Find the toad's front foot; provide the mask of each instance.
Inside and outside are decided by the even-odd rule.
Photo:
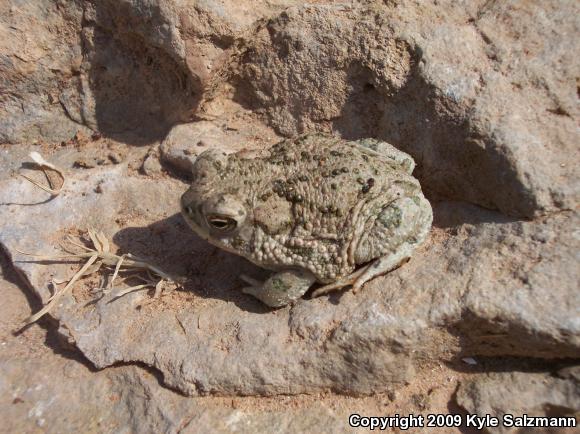
[[[281,307],[301,297],[317,279],[307,270],[291,270],[287,270],[274,274],[263,283],[245,275],[239,277],[251,286],[244,287],[242,291],[255,297],[264,303],[271,307]]]

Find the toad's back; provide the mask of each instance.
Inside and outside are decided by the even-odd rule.
[[[417,203],[423,200],[419,184],[407,171],[403,160],[397,159],[402,153],[390,156],[381,154],[358,144],[323,135],[310,135],[293,140],[284,141],[272,147],[268,155],[255,160],[246,160],[245,165],[251,165],[256,179],[249,186],[253,191],[251,201],[257,228],[250,259],[263,266],[274,269],[290,266],[309,269],[322,282],[332,281],[338,277],[351,273],[356,265],[382,255],[398,238],[408,236],[401,231],[402,210],[394,211],[388,207],[398,200],[406,198]]]

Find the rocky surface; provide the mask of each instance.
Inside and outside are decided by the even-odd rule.
[[[0,416],[3,421],[0,432],[94,432],[107,433],[130,432],[164,432],[168,433],[221,432],[249,433],[274,428],[279,432],[304,432],[313,427],[322,432],[334,432],[347,430],[344,404],[323,397],[257,404],[243,399],[194,399],[186,397],[160,386],[158,373],[135,366],[120,366],[97,372],[81,357],[60,344],[57,336],[36,325],[21,333],[12,333],[21,325],[22,317],[30,313],[30,308],[21,289],[15,283],[17,279],[2,255],[0,259],[1,273],[0,287],[3,297],[0,321]],[[350,404],[369,407],[368,401]]]
[[[60,335],[103,372],[96,373],[67,361],[89,385],[69,393],[78,380],[64,381],[59,396],[77,396],[79,422],[15,402],[10,407],[15,423],[24,417],[70,430],[82,425],[113,431],[112,418],[140,430],[176,432],[182,427],[245,431],[276,425],[282,432],[322,424],[330,431],[338,429],[337,415],[325,408],[285,410],[272,417],[217,406],[197,412],[190,405],[210,398],[185,398],[163,387],[191,395],[367,394],[407,390],[433,368],[465,358],[517,356],[544,360],[544,368],[560,358],[580,358],[580,323],[578,201],[578,60],[579,9],[576,1],[449,2],[377,1],[339,2],[162,0],[64,1],[4,2],[0,7],[0,176],[0,241],[11,262],[43,303],[49,298],[48,281],[72,276],[74,265],[38,263],[20,252],[55,254],[68,235],[82,236],[88,226],[103,230],[119,251],[141,255],[183,280],[183,286],[154,300],[144,291],[117,298],[97,292],[98,276],[84,278],[51,314]],[[386,140],[412,155],[419,164],[415,172],[434,207],[435,223],[429,242],[405,266],[368,284],[356,297],[348,291],[272,311],[240,292],[240,272],[260,277],[263,271],[196,238],[178,215],[178,201],[197,153],[210,147],[229,151],[266,146],[281,137],[316,130],[329,131],[349,139],[371,136]],[[23,366],[7,357],[2,360],[2,386],[16,402],[24,392],[49,407],[51,393],[31,385],[50,383],[41,363]],[[67,181],[61,194],[54,198],[13,174],[19,169],[42,178],[24,165],[34,149],[66,170]],[[457,398],[467,411],[489,411],[488,386],[505,380],[505,403],[530,374],[509,373],[463,383]],[[564,402],[545,400],[545,389],[535,387],[517,411],[542,405],[577,407],[572,378],[546,379],[558,390],[570,390]],[[80,405],[108,394],[123,405],[114,408],[103,402],[92,411]],[[429,393],[425,392],[388,409],[407,413]],[[64,370],[62,359],[49,366]]]
[[[567,165],[566,156],[578,155],[575,120],[578,116],[576,81],[580,65],[568,52],[579,44],[565,36],[579,32],[578,5],[574,2],[516,2],[466,2],[460,6],[453,2],[370,2],[363,5],[313,5],[291,8],[257,28],[255,36],[239,48],[239,63],[233,77],[238,98],[249,106],[266,113],[271,124],[283,134],[290,135],[315,129],[333,130],[348,138],[380,137],[410,153],[418,163],[417,176],[434,191],[449,198],[464,200],[500,210],[511,215],[530,216],[543,212],[572,207],[578,202],[578,185],[573,166]]]
[[[348,415],[354,412],[361,414],[402,413],[411,409],[439,413],[446,411],[449,396],[457,386],[457,379],[463,375],[441,365],[419,376],[395,395],[378,394],[369,398],[357,398],[324,394],[267,398],[259,397],[211,397],[195,398],[187,397],[161,386],[159,372],[132,365],[118,366],[99,371],[91,367],[89,362],[62,342],[49,322],[43,321],[19,333],[14,333],[31,310],[29,303],[35,308],[38,304],[33,299],[26,301],[26,288],[16,286],[18,279],[2,254],[0,258],[0,289],[3,299],[0,310],[0,416],[3,421],[0,432],[94,432],[103,433],[136,432],[194,433],[198,432],[237,433],[271,432],[289,433],[296,432],[356,432],[347,426]]]
[[[34,141],[59,141],[68,139],[78,130],[91,129],[132,144],[147,144],[163,138],[174,123],[191,120],[213,71],[227,58],[226,51],[255,21],[299,2],[290,0],[260,1],[249,4],[232,1],[123,0],[119,1],[42,0],[34,3],[15,1],[4,2],[0,7],[0,33],[1,37],[0,78],[6,91],[0,96],[0,143],[24,143]]]
[[[0,79],[3,90],[0,96],[0,143],[18,143],[44,139],[57,141],[69,139],[77,130],[86,128],[69,117],[61,105],[61,98],[68,94],[78,95],[75,78],[79,73],[83,58],[79,37],[82,15],[82,10],[76,2],[70,2],[64,7],[64,2],[55,2],[48,0],[35,2],[19,2],[13,1],[3,2],[0,6]]]
[[[197,155],[206,150],[218,148],[228,152],[233,152],[243,149],[254,149],[278,141],[278,136],[269,128],[263,125],[256,124],[247,113],[235,106],[226,108],[227,117],[222,115],[222,119],[211,121],[202,121],[177,125],[166,136],[160,146],[160,160],[174,173],[187,180],[190,175]]]
[[[329,390],[358,394],[389,390],[412,378],[417,363],[450,359],[461,354],[480,355],[512,355],[549,358],[578,356],[580,345],[578,270],[574,265],[580,241],[573,234],[579,218],[573,213],[563,213],[534,222],[520,222],[462,203],[442,202],[435,205],[436,225],[428,245],[405,266],[368,284],[359,295],[346,292],[311,300],[303,299],[293,306],[272,311],[241,292],[240,272],[259,275],[262,271],[240,258],[215,249],[192,234],[178,214],[177,199],[185,184],[172,179],[149,180],[130,171],[130,162],[90,169],[71,170],[64,191],[57,197],[42,204],[43,193],[23,179],[7,178],[2,183],[0,201],[5,204],[0,214],[5,222],[0,240],[11,254],[13,262],[45,301],[48,296],[49,273],[59,280],[70,274],[70,267],[43,267],[18,251],[51,253],[65,235],[91,226],[104,231],[122,251],[144,256],[171,274],[185,277],[184,287],[155,302],[142,292],[116,299],[115,294],[72,293],[53,315],[59,319],[60,331],[99,369],[121,362],[138,361],[161,370],[165,383],[187,394],[287,394]],[[22,198],[30,198],[32,205],[26,214],[18,212]],[[103,210],[112,218],[103,220]]]
[[[291,1],[263,2],[252,8],[232,2],[125,1],[95,2],[43,2],[33,5],[5,3],[2,25],[6,55],[0,72],[10,91],[3,98],[3,142],[20,142],[37,139],[60,140],[86,126],[115,138],[134,143],[150,143],[165,136],[173,124],[214,113],[216,100],[231,99],[266,115],[269,123],[285,136],[316,129],[333,130],[347,138],[380,137],[410,153],[419,164],[417,174],[436,194],[495,208],[510,215],[530,217],[549,211],[572,208],[578,200],[578,185],[573,166],[565,156],[576,155],[578,105],[575,79],[580,73],[578,60],[567,54],[578,50],[577,38],[567,36],[579,31],[577,2],[470,2],[457,6],[452,2],[354,2],[350,4],[319,3],[296,6]],[[37,22],[34,44],[23,47],[17,30],[32,27]],[[34,97],[42,89],[42,99]]]
[[[577,416],[580,409],[580,387],[579,366],[571,366],[562,369],[552,374],[537,372],[513,372],[503,373],[497,372],[483,375],[475,379],[467,381],[461,384],[457,393],[457,402],[471,414],[496,416],[501,421],[506,414],[516,415],[564,417]],[[498,433],[521,432],[519,428],[504,427],[501,423],[500,426],[485,430],[491,433]]]

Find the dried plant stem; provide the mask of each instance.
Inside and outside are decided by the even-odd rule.
[[[51,310],[52,308],[58,301],[73,285],[93,263],[97,260],[98,256],[93,254],[89,259],[78,272],[74,275],[66,286],[62,290],[58,290],[51,298],[49,302],[38,312],[27,319],[24,323],[29,324],[35,322]]]
[[[63,188],[66,179],[64,175],[64,171],[46,160],[37,152],[31,152],[29,155],[36,165],[42,170],[48,182],[49,186],[44,185],[26,175],[19,173],[19,175],[41,189],[49,193],[53,196],[57,196]],[[61,180],[62,180],[59,186],[55,186],[48,172],[56,173]]]
[[[102,260],[103,264],[110,266],[116,266],[120,258],[120,256],[110,253],[98,252],[94,251],[83,253],[64,255],[41,255],[33,254],[14,249],[17,252],[27,256],[35,257],[39,260],[46,260],[48,261],[66,259],[78,259],[91,257],[95,255]],[[121,266],[121,268],[133,269],[135,268],[149,270],[167,280],[173,281],[174,278],[157,267],[148,263],[141,259],[136,259],[136,257],[130,254],[126,254]]]
[[[138,276],[144,283],[119,290],[115,296],[115,300],[131,292],[146,288],[154,288],[154,298],[158,298],[162,293],[165,282],[176,282],[174,278],[157,267],[129,253],[120,256],[112,253],[109,241],[102,232],[89,229],[88,234],[94,247],[93,249],[69,239],[72,244],[87,251],[83,252],[63,255],[38,255],[17,251],[22,254],[43,260],[54,261],[69,259],[86,260],[84,264],[61,290],[55,290],[48,300],[47,304],[38,312],[27,319],[26,324],[33,323],[51,310],[65,293],[69,291],[76,281],[83,276],[97,272],[103,265],[115,268],[106,290],[102,282],[98,289],[106,293],[111,291],[120,271],[135,269],[147,271],[148,279]]]
[[[115,267],[115,269],[110,282],[109,285],[109,289],[112,289],[113,287],[114,280],[115,280],[121,267],[126,255],[121,255]]]

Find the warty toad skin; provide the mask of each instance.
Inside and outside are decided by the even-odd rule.
[[[204,151],[194,163],[192,185],[181,197],[181,207],[184,218],[196,233],[214,245],[248,259],[259,266],[275,272],[264,283],[243,275],[240,277],[250,285],[243,290],[271,307],[281,307],[300,297],[316,282],[324,284],[312,294],[316,296],[350,285],[356,293],[364,283],[401,265],[426,238],[432,223],[432,208],[422,193],[419,183],[411,174],[415,164],[411,157],[385,142],[367,139],[352,142],[322,134],[312,134],[278,143],[267,150],[255,152],[244,151],[228,155],[216,150]]]

